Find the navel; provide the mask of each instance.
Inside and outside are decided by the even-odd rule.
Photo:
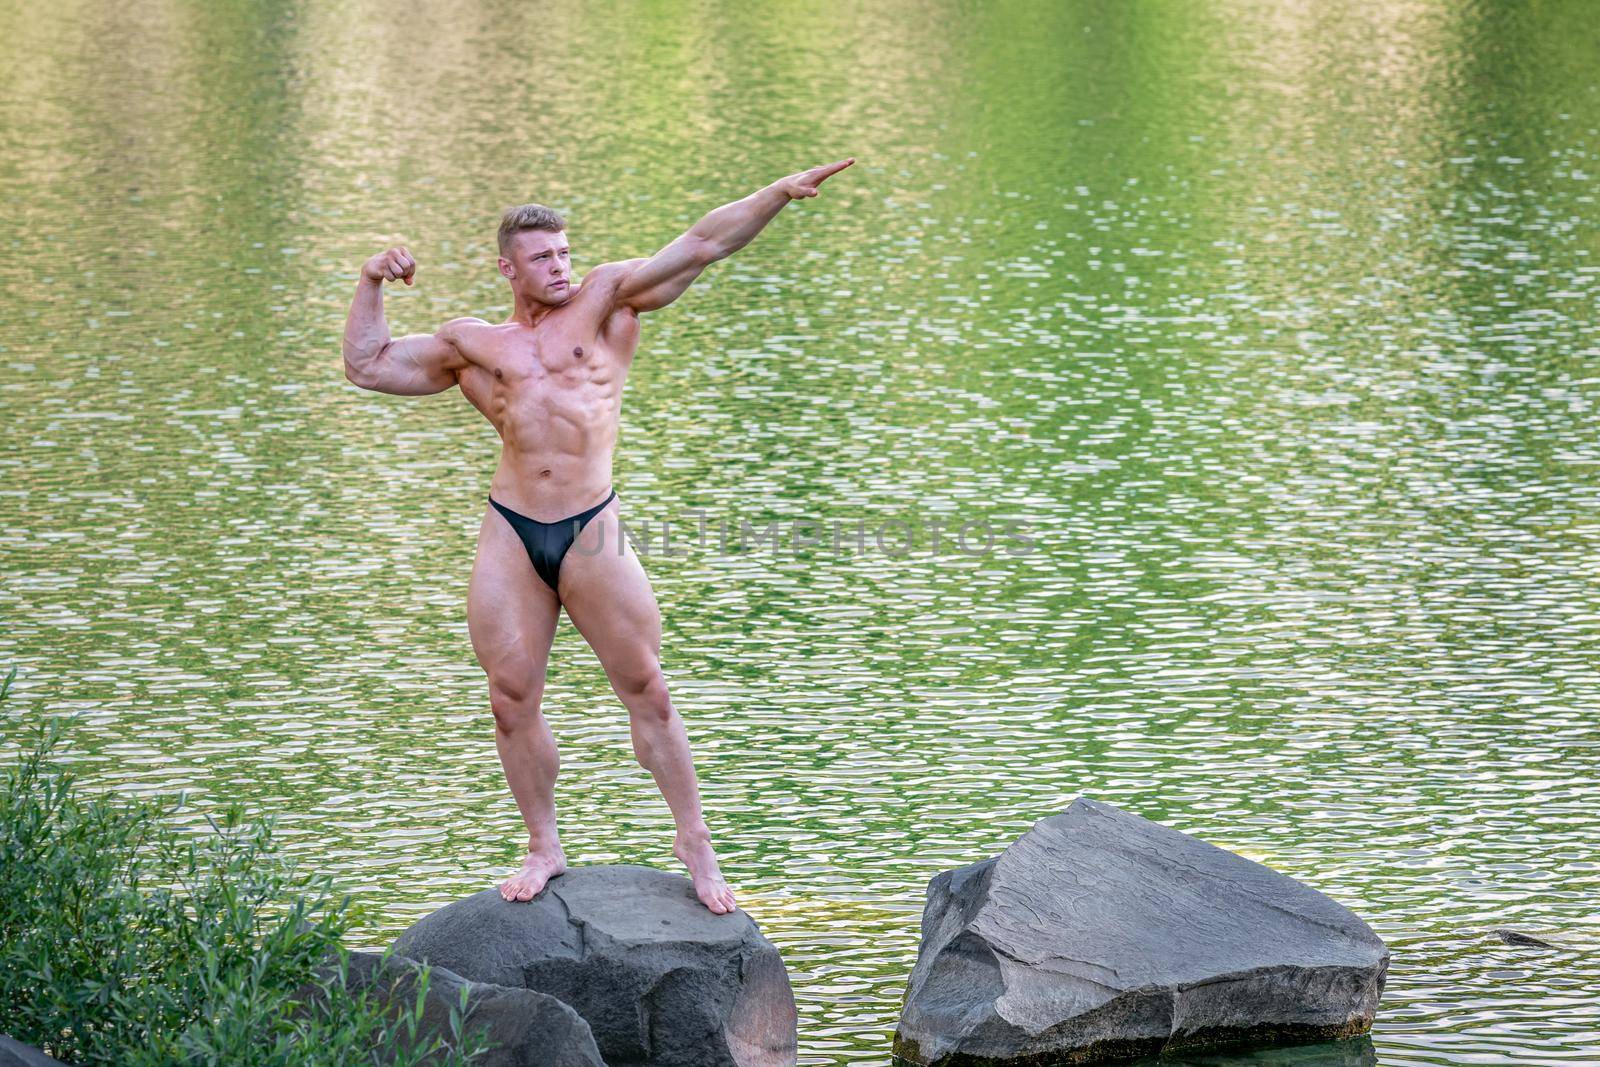
[[[573,351],[574,356],[581,359],[584,354],[582,346],[576,346]]]
[[[502,369],[497,367],[498,368],[494,368],[494,374],[496,378],[502,378],[503,376]]]

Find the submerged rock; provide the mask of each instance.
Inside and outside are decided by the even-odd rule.
[[[633,864],[574,867],[557,876],[531,901],[507,902],[494,887],[452,903],[422,919],[396,939],[395,952],[444,967],[471,980],[540,991],[571,1005],[587,1022],[609,1067],[790,1067],[797,1062],[796,1007],[786,971],[777,951],[744,911],[714,915],[697,898],[687,877]]]
[[[1184,1051],[1127,1062],[1129,1067],[1377,1067],[1378,1060],[1370,1035],[1361,1036],[1332,1043],[1278,1047],[1249,1051],[1234,1050],[1216,1051]]]
[[[1356,915],[1318,891],[1252,861],[1103,803],[1080,797],[1063,813],[1043,819],[997,857],[935,876],[928,887],[918,959],[910,978],[893,1050],[898,1058],[920,1065],[989,1065],[1082,1063],[1190,1049],[1335,1041],[1369,1030],[1389,965],[1387,947]]]
[[[1508,929],[1498,929],[1493,932],[1505,944],[1518,947],[1528,947],[1550,949],[1557,949],[1562,947],[1535,936]]]

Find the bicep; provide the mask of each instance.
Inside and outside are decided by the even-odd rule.
[[[375,374],[370,381],[358,383],[367,388],[398,395],[426,395],[444,391],[457,383],[458,372],[465,362],[456,345],[446,338],[443,330],[436,334],[412,334],[393,340],[380,353]]]

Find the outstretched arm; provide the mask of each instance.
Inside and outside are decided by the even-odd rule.
[[[404,247],[397,247],[371,257],[364,265],[347,321],[342,347],[346,378],[362,388],[399,395],[425,395],[442,391],[457,383],[457,371],[467,363],[454,343],[453,320],[434,334],[415,334],[392,340],[383,313],[382,282],[402,279],[410,286],[417,264]]]
[[[708,265],[728,256],[750,242],[791,200],[816,196],[821,181],[853,164],[853,157],[782,178],[745,198],[712,210],[686,232],[651,257],[616,264],[620,270],[612,305],[642,312],[662,308],[681,295]]]

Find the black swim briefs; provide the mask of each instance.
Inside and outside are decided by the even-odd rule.
[[[562,560],[585,525],[617,495],[613,487],[605,500],[589,509],[561,520],[549,523],[537,521],[504,506],[489,496],[489,501],[507,520],[523,542],[536,572],[553,590],[557,589],[557,579]]]

